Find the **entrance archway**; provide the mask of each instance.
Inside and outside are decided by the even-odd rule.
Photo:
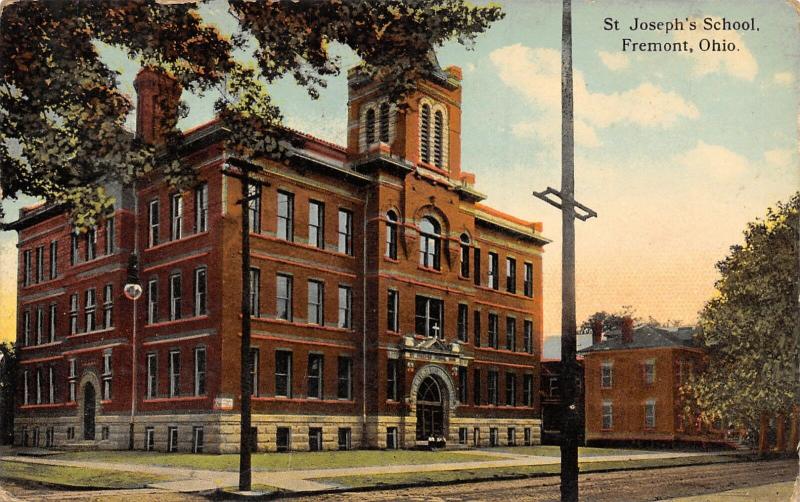
[[[85,440],[94,440],[95,438],[96,397],[95,387],[92,384],[88,383],[84,386],[83,407],[83,435]]]
[[[427,440],[432,437],[444,437],[444,405],[442,397],[442,392],[438,383],[434,377],[429,376],[422,381],[417,394],[416,405],[417,422],[416,427],[416,436],[417,440]]]

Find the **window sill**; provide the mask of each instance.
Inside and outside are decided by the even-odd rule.
[[[144,249],[145,252],[153,251],[165,248],[171,245],[177,244],[182,242],[186,242],[204,235],[208,235],[210,233],[207,231],[203,231],[205,232],[196,233],[177,239],[171,240],[157,244],[158,245],[149,246]]]
[[[67,339],[71,339],[100,333],[107,333],[112,331],[116,328],[112,327],[110,328],[106,328],[80,333],[69,335],[65,338]]]
[[[251,316],[251,320],[255,321],[294,326],[304,328],[310,328],[316,330],[320,330],[336,332],[352,333],[354,332],[352,328],[335,327],[308,323],[303,323],[281,319],[256,316]],[[241,313],[238,317],[241,318]]]
[[[281,402],[304,403],[311,403],[334,404],[338,403],[343,404],[353,404],[356,402],[351,399],[338,398],[332,399],[328,398],[324,399],[314,398],[301,398],[281,396],[254,396],[250,398],[252,401],[267,402]]]
[[[21,405],[20,408],[21,410],[36,409],[44,409],[62,407],[69,406],[71,403],[43,403],[39,404],[33,404]]]
[[[383,260],[386,262],[397,264],[401,263],[400,262],[399,259],[389,257],[384,255]]]
[[[197,401],[206,399],[210,396],[206,395],[202,395],[200,396],[180,396],[157,398],[147,398],[142,401],[144,403],[157,403],[161,402],[182,401]]]
[[[62,341],[54,341],[56,342],[51,342],[44,344],[40,344],[21,346],[20,349],[24,351],[37,349],[44,348],[53,347],[59,345],[63,343]]]
[[[294,247],[316,251],[336,256],[354,259],[354,255],[336,250],[325,249],[315,246],[292,241],[272,236],[254,232],[250,232],[250,236],[259,239],[266,240],[266,241],[282,243]]]
[[[202,320],[206,320],[210,317],[206,313],[205,315],[188,317],[165,321],[160,321],[153,323],[145,324],[145,328],[156,328],[160,327],[173,325],[185,322]]]
[[[422,266],[423,265],[418,265],[416,269],[436,274],[442,275],[444,273],[440,270],[438,270],[434,268]]]

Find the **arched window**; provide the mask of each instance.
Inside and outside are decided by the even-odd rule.
[[[427,104],[423,104],[421,110],[420,135],[420,153],[421,161],[425,163],[430,163],[430,106]]]
[[[369,145],[373,144],[375,141],[375,110],[371,108],[366,111],[366,144]]]
[[[389,143],[390,140],[389,135],[389,129],[390,107],[388,103],[385,102],[380,105],[380,120],[379,137],[381,142],[385,143]]]
[[[460,273],[461,277],[469,277],[470,269],[469,259],[470,253],[470,240],[467,234],[462,234],[460,238]]]
[[[435,113],[434,126],[434,165],[438,167],[443,167],[443,115],[441,111],[437,110]]]
[[[387,211],[386,232],[386,248],[385,255],[392,259],[397,259],[398,228],[398,218],[394,211]]]
[[[420,225],[420,264],[424,267],[439,270],[440,268],[441,242],[440,235],[440,226],[437,221],[429,217],[424,217]]]

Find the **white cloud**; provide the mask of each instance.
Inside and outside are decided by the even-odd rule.
[[[790,86],[794,81],[794,76],[791,72],[788,71],[784,72],[776,72],[773,76],[773,82],[778,85],[785,86]]]
[[[618,71],[627,68],[630,63],[630,59],[626,54],[620,53],[612,53],[603,51],[599,51],[598,54],[603,64],[609,69],[613,71]]]
[[[764,160],[771,166],[783,169],[791,167],[793,164],[793,151],[790,149],[772,149],[764,152]],[[797,167],[796,162],[794,167]]]
[[[687,169],[703,172],[719,180],[727,180],[738,177],[750,168],[750,163],[745,157],[732,151],[722,145],[711,145],[699,140],[694,148],[684,153],[675,156],[674,161],[679,165]]]
[[[654,84],[646,82],[633,89],[618,93],[590,92],[582,72],[574,71],[574,89],[576,128],[576,140],[579,145],[591,147],[601,145],[596,129],[620,123],[648,127],[669,127],[681,119],[698,119],[699,112],[695,105],[676,93],[666,91]],[[514,126],[514,134],[521,136],[538,136],[545,142],[560,139],[561,75],[560,53],[554,49],[532,48],[517,44],[496,49],[490,55],[490,59],[497,69],[501,79],[505,84],[519,93],[534,107],[541,118],[536,121],[520,123]]]
[[[699,50],[699,44],[702,39],[711,39],[709,32],[699,29],[695,31],[675,31],[672,36],[678,41],[688,41],[688,45],[694,48],[693,53],[686,53],[694,62],[692,71],[695,76],[703,76],[714,73],[723,73],[748,81],[753,81],[758,72],[758,64],[755,58],[748,48],[740,34],[734,30],[725,32],[724,41],[735,44],[736,50],[730,51],[703,51]],[[699,26],[702,25],[702,19],[695,19]],[[722,18],[713,18],[718,21]]]

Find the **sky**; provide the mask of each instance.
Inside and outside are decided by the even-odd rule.
[[[597,211],[599,218],[576,222],[576,283],[578,323],[599,310],[616,311],[630,305],[640,317],[694,323],[705,302],[714,295],[715,265],[742,236],[745,225],[800,188],[798,161],[798,63],[800,56],[796,1],[695,1],[573,0],[576,199]],[[531,191],[560,186],[560,79],[561,1],[499,1],[507,15],[477,39],[471,50],[450,42],[436,52],[442,66],[459,65],[463,71],[462,136],[462,170],[476,173],[478,190],[488,195],[487,205],[545,225],[543,234],[554,241],[545,248],[543,273],[545,357],[558,357],[561,309],[561,213],[530,195]],[[270,88],[289,126],[341,145],[346,142],[347,75],[343,70],[314,101],[288,77]],[[12,339],[15,327],[16,233],[3,231],[0,235],[0,339]],[[120,72],[120,87],[133,97],[132,81],[139,66],[114,47],[100,47],[106,64]],[[214,95],[196,96],[183,93],[191,113],[178,125],[186,129],[211,119]],[[694,52],[623,52],[623,38],[636,42],[687,43]],[[202,16],[228,34],[236,28],[222,0],[201,7]],[[753,31],[702,31],[702,19],[756,22]],[[636,18],[646,22],[681,20],[684,31],[629,31]],[[345,69],[358,61],[343,47],[334,47]],[[701,51],[704,40],[714,40],[734,50]],[[11,217],[31,199],[2,203]],[[605,29],[607,18],[618,21],[619,31]],[[699,24],[697,31],[687,29],[691,20]]]

